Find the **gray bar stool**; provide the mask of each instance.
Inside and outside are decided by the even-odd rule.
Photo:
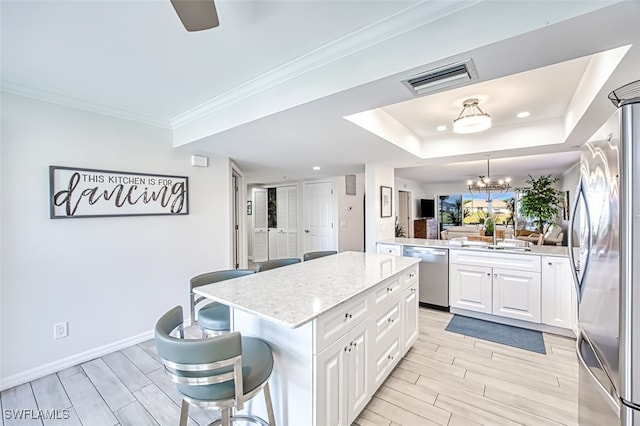
[[[276,259],[263,262],[257,264],[255,271],[260,272],[285,266],[293,264],[300,263],[300,258],[282,258],[280,259]]]
[[[200,304],[207,301],[205,297],[196,295],[193,290],[197,287],[247,275],[255,273],[255,270],[241,269],[235,270],[225,270],[206,273],[193,277],[190,281],[190,316],[192,325],[197,323],[201,329],[204,337],[229,332],[230,328],[230,314],[229,307],[223,304],[216,302],[211,302],[197,309]]]
[[[183,311],[181,306],[176,306],[161,317],[155,326],[155,340],[158,354],[162,360],[165,372],[176,385],[182,398],[180,422],[180,426],[187,426],[189,405],[193,405],[207,409],[220,409],[223,417],[210,424],[228,426],[235,420],[247,421],[265,426],[275,426],[275,422],[268,381],[272,373],[274,361],[270,347],[260,339],[241,336],[238,331],[205,339],[184,339]],[[232,409],[242,410],[245,402],[258,394],[262,389],[264,393],[269,423],[256,416],[232,415]]]
[[[337,251],[332,250],[330,251],[322,251],[308,252],[303,255],[303,260],[306,261],[314,259],[331,255],[337,254]]]

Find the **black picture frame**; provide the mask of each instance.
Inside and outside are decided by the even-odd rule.
[[[380,198],[381,212],[381,217],[383,218],[392,216],[392,188],[385,186],[381,186]]]
[[[49,197],[50,219],[92,218],[118,216],[153,216],[164,215],[177,216],[189,214],[189,200],[188,177],[171,175],[55,166],[49,166]]]

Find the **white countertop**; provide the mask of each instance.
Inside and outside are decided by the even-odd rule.
[[[388,244],[395,244],[417,246],[433,247],[453,249],[487,251],[487,247],[464,247],[459,245],[451,244],[449,240],[424,239],[414,238],[397,238],[388,240],[378,241],[379,243]],[[507,253],[531,255],[544,255],[566,257],[568,256],[568,247],[564,246],[557,246],[545,245],[541,246],[535,245],[530,245],[530,251],[514,250],[492,250],[492,252],[501,253]],[[577,250],[578,248],[573,249]]]
[[[296,328],[314,319],[323,313],[365,291],[391,276],[419,262],[417,258],[402,257],[355,252],[343,252],[337,254],[225,281],[196,288],[194,292],[208,298],[255,315],[264,319],[292,328]]]

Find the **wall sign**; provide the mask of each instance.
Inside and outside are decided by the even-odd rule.
[[[188,177],[112,171],[49,166],[50,182],[50,219],[73,218],[149,215],[188,215]]]

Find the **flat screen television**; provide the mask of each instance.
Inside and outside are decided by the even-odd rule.
[[[432,199],[421,199],[420,202],[420,206],[421,208],[420,213],[421,217],[427,218],[431,218],[435,217],[435,211],[434,200]]]

